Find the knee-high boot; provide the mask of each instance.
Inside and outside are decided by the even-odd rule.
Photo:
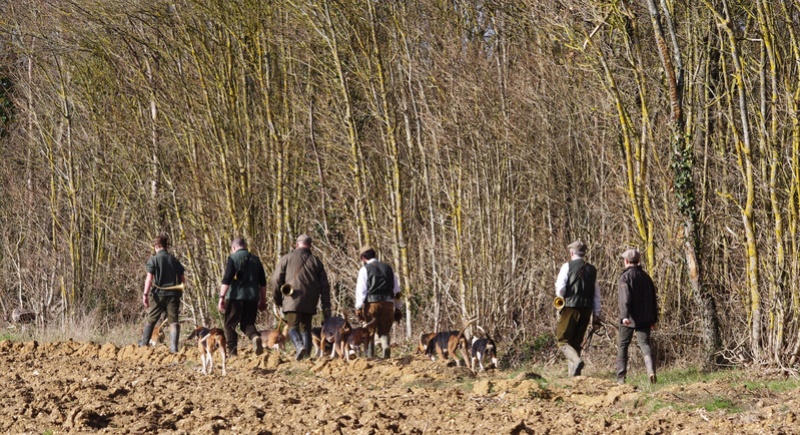
[[[306,330],[302,335],[302,340],[306,355],[309,355],[313,345],[311,332],[310,330]]]
[[[389,335],[381,335],[379,337],[382,349],[382,359],[386,359],[390,358],[391,353],[390,344],[390,339]]]
[[[374,357],[374,335],[369,341],[366,346],[365,353],[366,358],[370,358]]]
[[[147,323],[144,327],[143,334],[141,339],[138,343],[139,346],[148,346],[151,339],[152,335],[155,325],[154,323]]]
[[[289,332],[289,336],[296,350],[295,360],[298,361],[302,360],[308,353],[308,352],[304,345],[302,337],[298,329],[290,329]]]
[[[624,384],[625,382],[627,370],[628,360],[627,355],[623,357],[618,355],[616,362],[616,380],[618,384]]]
[[[644,355],[644,360],[650,383],[654,385],[657,381],[655,369],[655,364],[651,353],[647,355]]]
[[[561,350],[564,355],[571,364],[571,367],[568,363],[569,370],[570,368],[569,376],[580,376],[582,370],[584,366],[584,362],[580,357],[578,353],[572,346],[568,345],[562,345]]]
[[[171,323],[170,326],[170,353],[177,353],[179,349],[179,345],[180,323]]]

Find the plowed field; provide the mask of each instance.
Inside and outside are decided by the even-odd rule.
[[[200,373],[197,350],[188,346],[172,356],[165,347],[145,348],[74,342],[47,343],[2,341],[0,347],[2,374],[0,401],[0,433],[206,433],[287,434],[318,433],[368,434],[401,433],[569,434],[573,433],[674,434],[800,434],[800,423],[796,415],[800,403],[798,389],[778,392],[717,381],[684,385],[635,386],[615,384],[608,376],[590,375],[571,379],[556,374],[545,379],[535,372],[490,371],[476,374],[465,368],[450,366],[414,355],[397,357],[389,360],[315,361],[294,362],[287,356],[269,352],[258,357],[248,349],[229,359],[227,377],[221,377],[218,369],[208,377]]]

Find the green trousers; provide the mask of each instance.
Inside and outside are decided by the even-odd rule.
[[[556,336],[559,347],[568,344],[580,354],[584,337],[590,323],[593,310],[590,308],[580,308],[565,307],[561,311],[557,326]]]

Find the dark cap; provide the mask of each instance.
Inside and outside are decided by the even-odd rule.
[[[627,260],[631,263],[638,264],[641,256],[638,250],[634,248],[624,251],[621,255],[622,258]]]
[[[578,240],[573,242],[567,246],[568,249],[575,252],[576,253],[580,254],[584,254],[586,251],[586,246],[583,242]]]

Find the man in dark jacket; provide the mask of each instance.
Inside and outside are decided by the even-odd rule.
[[[281,308],[289,329],[288,333],[297,351],[295,360],[301,360],[308,355],[312,347],[311,328],[312,317],[316,313],[318,304],[321,298],[323,314],[326,320],[330,315],[330,288],[326,272],[321,261],[314,256],[310,251],[312,240],[308,235],[300,235],[296,242],[296,249],[280,259],[272,277],[273,297],[275,305]],[[283,284],[288,284],[284,291],[291,294],[285,294],[282,290]]]
[[[248,251],[245,240],[241,238],[234,238],[231,244],[231,254],[227,260],[221,283],[219,296],[218,309],[225,314],[225,335],[228,355],[236,355],[238,350],[238,337],[236,331],[237,323],[241,330],[251,341],[256,355],[260,355],[264,351],[260,335],[256,329],[255,324],[258,311],[266,311],[266,275],[262,264],[259,258]]]
[[[146,267],[147,275],[145,280],[142,300],[145,308],[149,309],[140,346],[147,346],[151,338],[155,324],[162,314],[166,312],[169,324],[170,338],[170,352],[177,353],[179,341],[179,317],[180,301],[183,291],[181,284],[185,284],[184,267],[174,256],[168,253],[169,239],[166,234],[160,234],[153,239],[153,247],[156,253],[147,260]]]
[[[620,314],[618,355],[616,363],[617,377],[617,382],[621,384],[625,382],[628,360],[628,349],[634,332],[643,356],[650,383],[656,383],[655,367],[650,344],[651,329],[657,323],[658,315],[658,310],[655,286],[652,280],[639,264],[640,260],[640,253],[635,249],[628,249],[621,255],[624,261],[625,268],[618,280]]]

